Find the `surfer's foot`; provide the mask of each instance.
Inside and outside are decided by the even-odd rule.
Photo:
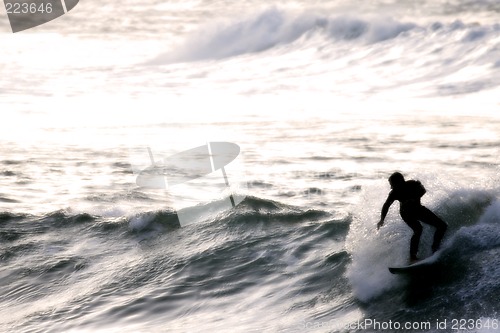
[[[412,264],[418,262],[420,259],[419,258],[415,256],[411,256],[410,259],[410,264]]]

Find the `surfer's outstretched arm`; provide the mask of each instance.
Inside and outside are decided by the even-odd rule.
[[[388,212],[390,207],[395,200],[392,195],[392,190],[391,192],[387,198],[382,208],[380,221],[378,222],[377,226],[377,230],[382,226],[383,226],[385,218]]]

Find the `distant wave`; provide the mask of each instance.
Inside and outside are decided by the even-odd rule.
[[[401,22],[389,17],[365,17],[357,15],[344,15],[330,16],[311,11],[306,11],[298,14],[275,8],[271,8],[262,12],[236,20],[223,23],[214,22],[202,27],[202,29],[192,34],[175,50],[159,56],[149,63],[157,64],[226,58],[265,51],[275,47],[285,45],[320,34],[330,42],[341,41],[358,41],[370,44],[393,39],[404,33],[417,29],[430,34],[442,29],[449,32],[457,30],[467,30],[460,42],[468,42],[482,39],[492,31],[500,32],[500,26],[487,27],[472,25],[467,25],[459,21],[448,24],[435,22],[427,26],[421,26],[412,22]]]
[[[303,37],[307,37],[317,32],[326,34],[330,38],[336,40],[350,40],[362,38],[368,42],[372,43],[394,38],[403,32],[410,30],[417,26],[413,23],[404,23],[385,18],[375,19],[366,19],[350,16],[329,17],[311,12],[306,12],[298,15],[274,8],[273,8],[240,20],[222,24],[214,23],[191,35],[176,51],[162,55],[151,63],[165,63],[183,61],[194,61],[208,59],[220,59],[244,54],[264,51],[277,46],[291,43]]]

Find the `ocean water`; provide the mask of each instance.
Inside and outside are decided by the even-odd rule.
[[[64,16],[31,30],[12,34],[5,11],[0,13],[0,112],[0,332],[500,332],[500,171],[499,167],[500,125],[500,4],[497,0],[377,1],[202,1],[101,2],[85,0]],[[381,208],[390,189],[386,178],[396,170],[422,182],[427,190],[422,203],[449,223],[440,258],[425,275],[390,275],[387,266],[406,264],[411,230],[400,220],[397,203],[392,206],[383,228],[376,230]],[[240,148],[233,161],[224,166],[228,187],[221,168],[204,172],[190,158],[175,171],[192,180],[162,188],[138,187],[136,178],[153,164],[160,167],[206,142],[232,142]],[[424,226],[419,256],[429,256],[433,228]]]

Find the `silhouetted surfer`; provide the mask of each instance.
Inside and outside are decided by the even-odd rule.
[[[422,233],[422,227],[419,221],[434,226],[436,229],[432,246],[432,251],[436,252],[447,229],[447,224],[428,209],[421,205],[420,198],[427,192],[419,181],[412,180],[406,181],[401,173],[395,172],[388,178],[392,189],[387,198],[382,208],[380,221],[377,225],[378,230],[384,223],[385,218],[392,203],[397,199],[400,203],[400,214],[405,223],[412,229],[414,233],[411,239],[410,248],[410,262],[418,261],[417,255],[420,237]]]

